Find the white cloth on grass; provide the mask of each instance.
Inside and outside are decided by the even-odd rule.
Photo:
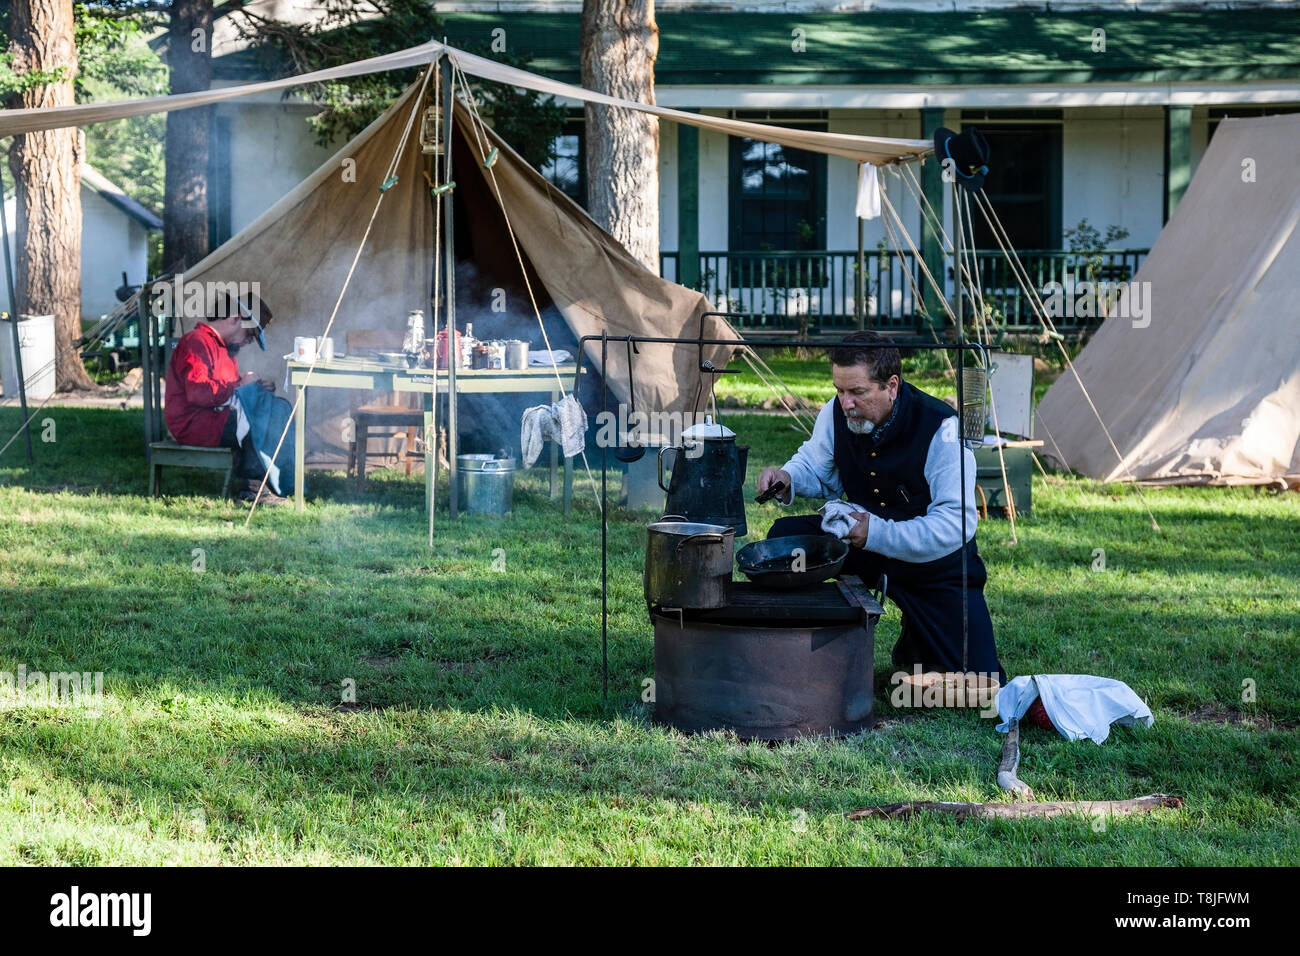
[[[995,729],[1006,732],[1012,719],[1021,719],[1035,699],[1041,697],[1045,711],[1059,732],[1069,740],[1088,738],[1099,744],[1108,738],[1112,724],[1152,726],[1153,718],[1150,708],[1122,681],[1089,675],[1059,674],[1038,674],[1015,678],[999,691],[996,702],[1001,723]]]
[[[573,395],[569,393],[558,403],[528,408],[523,414],[521,426],[521,443],[525,468],[531,468],[540,455],[544,441],[550,440],[559,442],[565,458],[576,456],[584,450],[587,425],[586,413]]]
[[[877,167],[870,163],[861,163],[859,171],[858,189],[856,200],[856,217],[860,219],[874,219],[881,216],[881,202]]]
[[[856,504],[839,500],[832,500],[825,503],[819,511],[823,518],[821,526],[823,531],[842,540],[846,538],[859,521],[849,515],[853,512],[866,513],[866,508]]]

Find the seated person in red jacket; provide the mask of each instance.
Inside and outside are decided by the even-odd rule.
[[[208,317],[178,340],[172,354],[166,378],[164,420],[171,435],[182,444],[235,449],[237,474],[244,482],[241,500],[255,499],[265,473],[246,436],[241,444],[237,437],[238,417],[230,405],[236,388],[255,383],[273,392],[275,384],[251,371],[240,374],[234,356],[242,346],[254,341],[266,350],[263,328],[272,318],[269,308],[258,299],[248,305],[226,295],[217,295]],[[261,502],[275,504],[285,501],[264,489]]]

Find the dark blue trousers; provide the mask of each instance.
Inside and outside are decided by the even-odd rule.
[[[962,662],[962,591],[960,550],[931,562],[915,563],[892,559],[870,551],[851,547],[843,572],[859,576],[868,587],[878,588],[882,574],[887,577],[886,598],[892,601],[901,611],[901,635],[893,651],[893,664],[907,671],[919,663],[923,671],[967,671],[997,675],[1003,686],[1007,679],[998,659],[990,617],[983,591],[987,575],[974,538],[967,544],[967,582],[968,648],[966,668]],[[820,514],[782,517],[773,524],[767,538],[822,533]]]

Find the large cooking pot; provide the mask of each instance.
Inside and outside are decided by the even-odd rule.
[[[669,519],[674,516],[666,516],[664,520],[648,525],[645,567],[643,578],[644,593],[648,605],[695,609],[723,608],[729,601],[734,548],[734,530],[730,527]]]

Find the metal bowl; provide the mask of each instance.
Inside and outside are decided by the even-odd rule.
[[[818,583],[836,575],[841,571],[849,552],[849,545],[831,535],[797,535],[763,540],[746,545],[736,555],[738,569],[757,585],[773,588],[796,588]],[[803,570],[794,570],[796,558],[801,556],[795,552],[802,552]]]

